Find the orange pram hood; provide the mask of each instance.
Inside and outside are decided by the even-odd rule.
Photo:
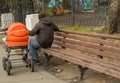
[[[7,45],[8,47],[19,46],[28,46],[29,34],[29,32],[25,25],[21,23],[15,23],[11,24],[8,28],[7,35]]]

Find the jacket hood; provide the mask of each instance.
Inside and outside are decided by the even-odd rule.
[[[48,26],[52,24],[52,20],[51,22],[50,20],[46,18],[42,18],[40,21],[40,23],[41,23]]]

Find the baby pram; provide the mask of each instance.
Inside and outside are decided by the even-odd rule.
[[[33,73],[34,69],[33,61],[32,59],[28,59],[28,44],[29,36],[29,32],[24,24],[20,23],[15,23],[11,24],[8,28],[6,40],[7,43],[6,44],[7,50],[6,48],[7,56],[8,57],[3,57],[2,63],[3,61],[3,65],[4,71],[5,69],[8,75],[12,74],[11,73],[10,71],[13,67],[12,66],[12,62],[16,63],[19,62],[24,61],[26,65],[24,66],[29,67],[30,67],[30,68]],[[11,54],[12,56],[17,55],[22,55],[22,58],[14,59],[10,59]],[[22,51],[18,53],[14,52],[16,49],[19,49],[19,51]]]

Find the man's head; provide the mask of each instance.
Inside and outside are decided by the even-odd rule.
[[[40,20],[45,17],[47,16],[43,13],[39,13],[38,18]]]

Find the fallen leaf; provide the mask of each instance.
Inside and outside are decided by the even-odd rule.
[[[40,79],[43,79],[42,75],[41,77],[40,75]]]
[[[54,71],[52,72],[56,73],[60,73],[64,70],[62,69],[54,69]]]
[[[76,82],[78,80],[75,79],[72,81]]]
[[[102,83],[106,83],[105,79],[104,81],[103,79]]]

